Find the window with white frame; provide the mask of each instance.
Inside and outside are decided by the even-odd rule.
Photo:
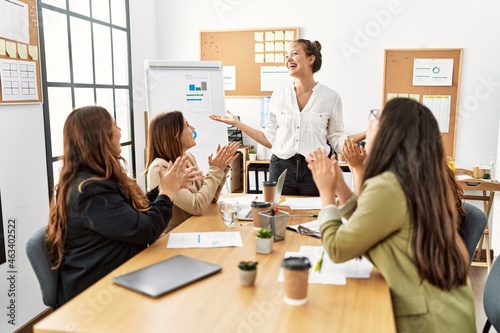
[[[50,190],[57,184],[61,165],[59,160],[63,153],[62,129],[67,116],[74,108],[90,105],[99,105],[106,108],[114,117],[121,130],[122,155],[127,162],[130,177],[135,177],[135,162],[133,132],[132,85],[130,59],[130,41],[128,0],[43,0],[38,3],[43,91],[43,106],[46,134],[48,180]]]

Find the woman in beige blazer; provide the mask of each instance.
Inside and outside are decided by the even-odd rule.
[[[397,332],[475,332],[475,317],[472,290],[468,276],[469,260],[466,248],[459,234],[459,222],[454,191],[442,145],[438,123],[428,108],[410,99],[398,98],[388,102],[382,112],[371,111],[367,133],[366,156],[359,198],[354,194],[343,179],[342,172],[335,160],[329,160],[320,148],[309,155],[308,164],[320,193],[323,207],[318,217],[325,250],[334,262],[341,262],[364,255],[378,268],[390,287]],[[347,223],[342,223],[341,215],[348,219]]]
[[[153,200],[159,183],[158,172],[154,172],[155,168],[168,166],[168,161],[173,161],[180,156],[186,156],[189,161],[189,166],[198,166],[195,157],[186,151],[196,145],[193,133],[195,129],[187,122],[181,111],[171,111],[158,114],[150,121],[146,154],[146,168],[148,197]],[[209,205],[216,202],[224,185],[230,163],[236,159],[236,152],[239,146],[239,142],[235,142],[223,147],[218,146],[216,154],[208,156],[209,169],[202,181],[195,182],[189,187],[182,188],[175,193],[173,197],[174,208],[172,217],[165,232],[168,232],[193,215],[202,215]]]

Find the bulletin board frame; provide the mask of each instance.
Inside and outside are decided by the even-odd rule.
[[[25,31],[21,28],[17,31],[8,31],[12,36],[0,35],[0,61],[2,65],[0,69],[2,71],[0,79],[0,104],[37,104],[42,103],[41,71],[37,6],[36,0],[14,0],[6,3],[13,12],[3,14],[12,16],[20,26],[28,25],[28,39],[27,43],[8,37],[22,36]],[[27,17],[25,12],[27,9]]]
[[[286,44],[299,38],[299,27],[280,27],[278,28],[272,28],[214,31],[200,31],[200,60],[218,61],[222,61],[223,66],[235,66],[235,89],[231,90],[225,89],[225,96],[244,97],[259,97],[271,95],[272,91],[261,91],[261,66],[284,66]],[[278,51],[268,51],[266,43],[276,43]],[[256,40],[256,36],[263,36],[263,42]],[[264,51],[258,49],[260,43],[263,43]],[[272,61],[276,54],[277,61]],[[267,38],[272,35],[274,39]],[[263,57],[264,62],[260,62]]]
[[[442,140],[446,156],[455,157],[455,151],[458,115],[458,106],[460,87],[461,69],[463,48],[436,48],[434,49],[385,49],[385,56],[384,80],[383,95],[383,106],[387,103],[389,96],[402,96],[409,97],[418,95],[419,102],[423,104],[423,96],[427,95],[444,96],[450,96],[450,105],[449,124],[447,132],[441,132]],[[413,85],[414,65],[415,59],[453,59],[453,71],[452,75],[451,86],[423,85]]]

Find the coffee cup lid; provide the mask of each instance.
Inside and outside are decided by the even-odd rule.
[[[252,201],[251,203],[251,207],[254,208],[264,208],[271,207],[271,203],[269,202],[260,202]]]
[[[263,184],[263,186],[276,186],[277,184],[277,182],[275,181],[265,181],[261,184]]]
[[[306,257],[290,257],[283,259],[281,263],[281,267],[292,270],[306,270],[310,268],[311,264],[308,258]]]

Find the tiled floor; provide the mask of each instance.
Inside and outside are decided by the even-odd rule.
[[[484,287],[486,280],[488,272],[486,267],[482,267],[472,266],[470,271],[470,275],[472,287],[474,295],[475,308],[476,314],[476,322],[477,332],[479,333],[483,331],[483,328],[486,321],[486,316],[484,312],[483,299]],[[492,327],[489,332],[492,333],[497,333],[497,331]]]

